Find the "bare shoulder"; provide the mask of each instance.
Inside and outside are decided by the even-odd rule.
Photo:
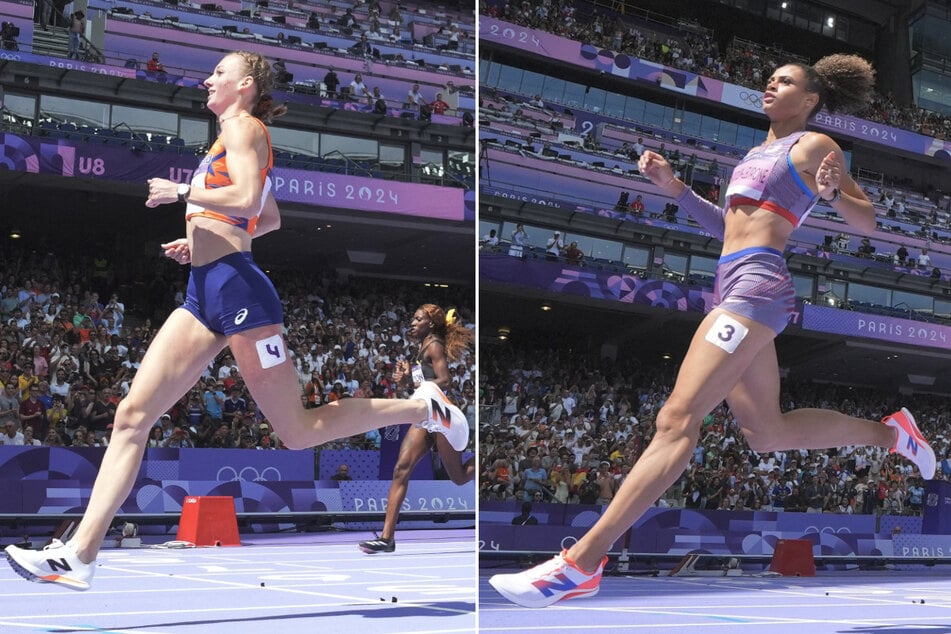
[[[838,145],[832,138],[825,134],[820,132],[809,132],[802,137],[797,145],[809,155],[820,155],[820,160],[830,152],[841,153],[841,149]]]

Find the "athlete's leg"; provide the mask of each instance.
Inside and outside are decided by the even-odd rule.
[[[463,464],[461,453],[453,448],[446,437],[438,434],[432,434],[437,450],[442,463],[452,482],[457,485],[463,485],[474,479],[476,474],[476,463],[475,456],[471,457]]]
[[[656,418],[656,433],[642,455],[634,465],[612,502],[596,523],[567,553],[567,557],[584,570],[595,570],[610,547],[682,474],[698,440],[702,418],[719,404],[730,392],[738,378],[763,347],[770,343],[776,334],[766,326],[715,308],[703,321],[695,334],[682,364],[672,392]]]
[[[875,421],[864,420],[831,410],[812,408],[804,408],[782,413],[779,406],[780,388],[779,368],[774,343],[764,347],[752,361],[726,399],[743,432],[745,438],[753,451],[762,452],[791,449],[818,449],[851,445],[866,445],[884,447],[894,447],[896,433],[894,429]]]
[[[339,400],[315,409],[305,409],[301,406],[298,376],[288,356],[280,324],[256,328],[228,336],[228,342],[247,386],[261,411],[265,414],[286,446],[293,449],[309,448],[333,440],[396,424],[417,423],[427,418],[430,411],[425,401],[414,399],[372,399],[352,398]]]
[[[385,521],[380,537],[387,540],[393,539],[401,506],[406,497],[410,476],[413,470],[423,457],[429,454],[433,438],[423,429],[412,427],[408,431],[401,444],[397,462],[394,468],[392,481],[389,491]]]
[[[95,482],[88,507],[70,543],[75,549],[81,561],[88,563],[95,558],[115,513],[131,491],[143,457],[143,449],[152,426],[158,418],[195,384],[204,370],[224,346],[224,337],[211,332],[186,310],[177,308],[167,319],[148,348],[127,395],[118,406],[112,435]]]

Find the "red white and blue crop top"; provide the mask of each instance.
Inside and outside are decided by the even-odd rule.
[[[268,147],[268,164],[259,170],[262,183],[261,205],[254,216],[248,217],[232,216],[204,209],[197,205],[188,202],[185,215],[186,221],[195,216],[215,219],[240,228],[253,235],[266,199],[272,187],[272,182],[270,174],[273,164],[273,156],[270,137],[266,126],[259,119],[254,118],[264,129]],[[227,153],[219,135],[195,171],[191,183],[192,188],[211,189],[227,186],[232,184],[227,167]]]
[[[734,168],[726,194],[728,208],[743,205],[753,205],[780,215],[796,227],[801,225],[818,200],[818,195],[813,193],[799,175],[790,158],[791,147],[808,131],[800,131],[774,141],[765,147],[761,146],[751,149],[741,162]]]

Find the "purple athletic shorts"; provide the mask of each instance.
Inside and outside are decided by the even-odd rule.
[[[768,326],[778,334],[784,330],[795,307],[795,291],[782,252],[766,247],[755,247],[741,250],[721,257],[718,262],[714,292],[713,308],[719,307],[729,312]]]
[[[182,307],[191,313],[212,332],[230,335],[267,325],[283,324],[283,308],[279,297],[272,283],[254,262],[250,252],[238,252],[223,257],[206,265],[191,267],[185,302]]]

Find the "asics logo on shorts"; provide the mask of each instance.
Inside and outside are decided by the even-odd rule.
[[[244,322],[248,315],[248,308],[241,308],[237,313],[234,319],[234,325],[240,325]]]

